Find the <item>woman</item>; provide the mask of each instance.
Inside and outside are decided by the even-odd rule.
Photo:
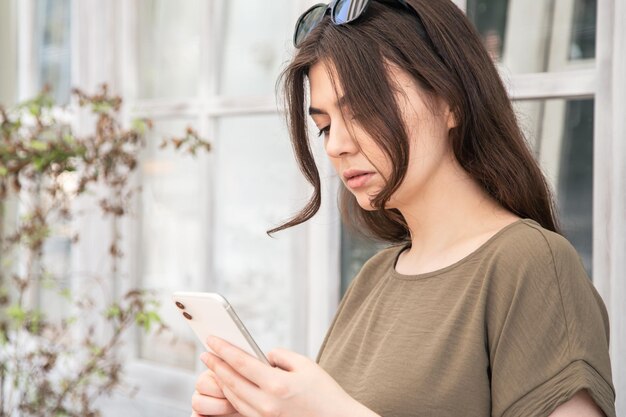
[[[495,67],[466,17],[448,0],[340,1],[310,9],[299,20],[295,32],[296,55],[283,74],[289,130],[301,169],[314,187],[314,197],[298,216],[272,232],[304,222],[314,215],[320,204],[320,179],[308,144],[306,108],[323,137],[324,148],[343,183],[342,206],[343,219],[366,234],[394,244],[369,260],[347,290],[316,361],[285,350],[274,350],[267,355],[274,368],[263,364],[220,339],[208,341],[216,355],[204,353],[201,358],[210,369],[200,376],[192,402],[194,415],[296,416],[615,416],[608,342],[608,318],[604,304],[588,278],[576,251],[558,232],[551,195],[540,170],[527,147]]]

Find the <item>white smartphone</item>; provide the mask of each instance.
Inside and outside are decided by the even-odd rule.
[[[175,292],[172,296],[173,301],[183,317],[188,323],[202,344],[207,350],[212,352],[205,341],[211,335],[219,337],[240,348],[265,363],[270,364],[234,311],[232,307],[224,297],[217,293],[189,292]]]

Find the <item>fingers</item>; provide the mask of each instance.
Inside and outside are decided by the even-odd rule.
[[[255,358],[242,350],[223,340],[216,337],[210,337],[207,341],[207,343],[217,356],[231,367],[236,372],[258,386],[263,386],[263,381],[270,381],[279,377],[277,370]],[[208,364],[207,360],[209,353],[206,352],[201,355],[201,359],[212,369]]]
[[[258,417],[270,415],[278,415],[271,413],[260,413],[252,406],[248,402],[244,400],[240,397],[227,386],[223,384],[222,388],[225,394],[231,403],[238,411],[242,415],[248,417]]]
[[[197,380],[195,388],[197,392],[203,395],[208,396],[219,398],[225,398],[225,397],[221,389],[218,385],[211,370],[206,370],[208,371],[203,372]]]
[[[236,413],[237,411],[227,399],[211,397],[209,396],[203,395],[196,391],[192,397],[192,408],[194,412],[201,417],[207,415],[222,415]],[[191,417],[197,417],[193,413]]]
[[[267,404],[271,402],[267,394],[256,385],[245,377],[241,375],[227,363],[215,355],[208,353],[207,360],[207,366],[214,371],[216,380],[219,381],[219,385],[226,397],[231,403],[236,408],[244,415],[250,415],[251,411],[247,411],[248,409],[252,410],[249,404]],[[267,365],[261,364],[271,369],[273,369]],[[265,381],[267,383],[272,381]]]
[[[298,368],[309,365],[312,361],[306,357],[285,349],[277,348],[268,353],[267,357],[270,364],[279,368],[283,370],[291,372]]]

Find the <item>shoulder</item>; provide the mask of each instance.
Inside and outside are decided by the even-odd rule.
[[[531,220],[522,220],[503,231],[486,251],[482,259],[491,302],[499,304],[506,310],[513,299],[526,297],[536,299],[537,303],[541,299],[560,299],[565,296],[588,299],[588,297],[599,298],[576,250],[566,238],[557,233],[548,230]]]
[[[614,399],[608,350],[609,338],[609,321],[604,303],[587,274],[575,249],[563,236],[545,229],[533,221],[523,220],[499,235],[484,258],[487,267],[487,293],[485,314],[486,328],[492,376],[492,396],[494,415],[536,415],[539,407],[554,407],[568,398],[579,389],[587,387],[595,391],[594,399],[599,397],[608,416]]]
[[[506,267],[512,267],[515,271],[519,268],[534,270],[542,270],[544,274],[550,272],[556,275],[564,268],[584,268],[581,259],[576,250],[566,238],[559,234],[544,228],[533,220],[525,219],[511,225],[496,236],[493,243],[487,252],[486,257],[491,260]]]

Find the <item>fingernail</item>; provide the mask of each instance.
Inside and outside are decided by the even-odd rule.
[[[209,354],[206,352],[202,352],[200,356],[201,361],[206,364],[207,363],[209,358]]]
[[[214,336],[212,335],[207,338],[207,343],[208,345],[212,345],[216,343],[218,339]]]

